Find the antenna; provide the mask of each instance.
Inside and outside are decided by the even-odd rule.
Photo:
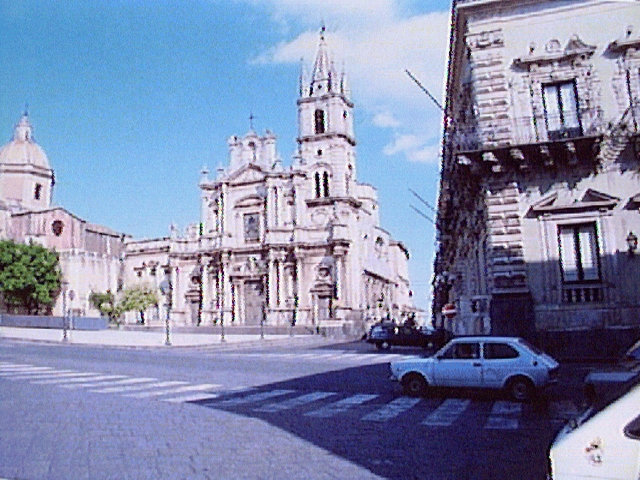
[[[418,85],[435,104],[441,111],[444,111],[444,109],[440,103],[437,100],[420,81],[407,69],[405,69],[405,73]]]

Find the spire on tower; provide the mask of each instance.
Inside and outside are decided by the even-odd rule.
[[[321,88],[326,88],[322,85],[329,83],[330,67],[330,62],[325,39],[325,33],[326,29],[324,25],[323,26],[320,33],[320,38],[318,50],[315,61],[311,80],[312,92],[315,90],[314,86],[318,86]]]

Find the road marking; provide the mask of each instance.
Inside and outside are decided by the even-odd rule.
[[[39,367],[31,366],[29,367],[24,367],[13,369],[8,369],[1,372],[0,376],[5,377],[9,377],[17,375],[23,375],[31,373],[41,373],[45,371],[49,371],[54,370],[50,367]]]
[[[179,403],[192,402],[196,401],[214,399],[219,397],[219,394],[207,393],[196,394],[188,395],[180,397],[173,397],[165,399],[159,399],[162,401],[170,403]]]
[[[28,368],[33,367],[32,365],[24,364],[14,364],[6,362],[4,362],[0,364],[0,371],[7,371],[24,368]]]
[[[519,428],[519,422],[518,418],[522,412],[522,405],[523,404],[505,401],[498,401],[494,403],[491,413],[484,426],[485,429],[512,430]]]
[[[92,378],[91,377],[80,379],[76,379],[77,381],[86,382],[84,383],[77,383],[70,381],[65,385],[61,385],[62,388],[72,389],[89,388],[105,386],[109,385],[111,380],[124,379],[129,377],[123,375],[99,375]]]
[[[82,373],[78,372],[80,373],[69,374],[65,376],[61,376],[55,379],[34,381],[31,383],[42,385],[54,384],[63,383],[71,384],[79,382],[86,382],[97,378],[101,378],[105,377],[96,373]]]
[[[280,402],[272,403],[266,405],[255,409],[253,411],[262,412],[274,413],[295,408],[335,395],[337,394],[333,392],[314,392],[307,394]]]
[[[123,380],[116,380],[112,382],[107,382],[105,386],[109,387],[110,386],[116,386],[136,384],[141,383],[145,383],[157,381],[157,379],[153,378],[126,378]],[[89,392],[98,393],[110,393],[111,388],[102,389],[104,388],[93,389],[93,388]],[[99,386],[102,387],[102,385]]]
[[[412,408],[421,401],[419,398],[400,397],[387,404],[383,407],[368,414],[363,417],[362,420],[369,421],[381,421],[379,422],[387,421],[398,416],[402,413]]]
[[[92,390],[93,392],[104,393],[119,393],[144,390],[154,388],[158,388],[174,386],[183,384],[183,382],[175,381],[163,381],[165,382],[146,383],[139,385],[135,385],[116,387],[112,387],[99,390]]]
[[[46,377],[55,374],[55,370],[51,369],[49,370],[40,370],[32,372],[14,372],[9,374],[5,373],[0,373],[0,377],[2,377],[11,380],[15,380],[36,379]]]
[[[329,418],[334,416],[356,406],[378,397],[380,395],[372,394],[357,394],[334,403],[325,406],[313,411],[303,414],[306,416],[320,418]]]
[[[549,413],[552,420],[557,421],[567,421],[577,416],[579,412],[577,407],[573,401],[567,400],[557,401],[549,403]]]
[[[258,393],[242,397],[227,399],[217,403],[217,405],[226,406],[233,406],[242,405],[250,403],[256,403],[271,398],[288,394],[295,392],[295,390],[288,390],[284,389],[282,390],[272,390]]]
[[[122,396],[134,398],[148,398],[182,393],[200,391],[206,391],[219,388],[222,385],[218,384],[199,384],[197,385],[188,385],[181,387],[170,389],[165,389],[156,391],[144,392],[132,394],[126,394]],[[187,382],[179,382],[185,384]]]
[[[451,426],[457,419],[468,407],[471,401],[470,400],[454,399],[447,399],[422,422],[422,425],[433,426]]]

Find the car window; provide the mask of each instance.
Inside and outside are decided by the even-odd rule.
[[[439,356],[440,358],[451,359],[475,359],[479,358],[479,351],[480,351],[478,343],[457,343],[452,345],[444,352]]]
[[[505,343],[484,343],[484,357],[487,359],[510,359],[517,358],[520,356],[517,350],[511,346]]]

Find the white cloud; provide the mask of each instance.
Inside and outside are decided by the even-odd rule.
[[[374,115],[372,122],[375,125],[382,128],[390,128],[399,127],[400,123],[395,117],[392,113],[387,110],[387,111],[380,112]]]
[[[398,0],[245,0],[250,3],[267,7],[277,21],[303,25],[304,31],[291,40],[276,45],[253,61],[264,63],[298,63],[304,56],[307,69],[311,68],[313,58],[309,58],[310,52],[315,53],[318,42],[318,32],[322,20],[326,21],[329,50],[339,69],[344,63],[355,102],[361,111],[368,112],[373,126],[393,130],[394,140],[384,151],[390,155],[401,154],[411,161],[431,161],[431,153],[424,150],[426,143],[437,143],[440,136],[441,113],[428,97],[404,72],[408,69],[439,101],[443,95],[443,83],[448,36],[449,12],[443,11],[410,15],[403,11]],[[400,148],[400,144],[410,138],[421,138],[425,140]]]
[[[391,156],[399,154],[404,154],[408,160],[415,162],[430,163],[435,164],[439,163],[440,151],[440,145],[431,143],[428,138],[421,137],[414,134],[396,134],[394,140],[389,144],[384,147],[383,152],[386,155]]]

